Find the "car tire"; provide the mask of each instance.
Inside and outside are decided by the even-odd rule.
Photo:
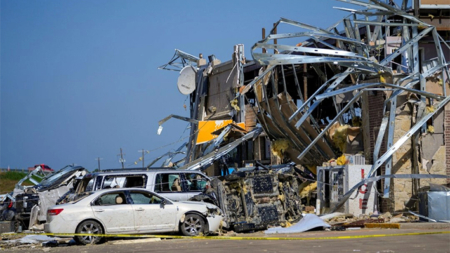
[[[78,234],[103,234],[103,229],[101,225],[96,221],[92,220],[88,220],[81,223],[80,223],[76,230],[77,235]],[[84,245],[89,244],[96,244],[101,242],[103,238],[104,237],[100,237],[83,235],[84,236],[78,236],[74,237],[74,240],[79,243]]]
[[[199,215],[195,214],[190,214],[186,215],[184,220],[180,225],[180,229],[183,235],[188,236],[196,236],[202,233],[206,230],[205,223],[204,219]]]

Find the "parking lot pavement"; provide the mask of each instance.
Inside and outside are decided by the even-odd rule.
[[[45,248],[39,246],[33,247],[9,249],[16,252],[41,252],[45,251],[66,253],[79,252],[94,252],[98,253],[115,252],[181,252],[185,253],[194,252],[211,252],[215,253],[226,252],[317,252],[403,252],[411,253],[416,252],[450,252],[450,231],[443,229],[364,229],[360,230],[336,231],[314,231],[297,234],[265,236],[262,232],[232,236],[227,239],[171,239],[161,240],[135,239],[131,240],[111,239],[107,242],[99,245],[76,246]],[[256,240],[257,237],[271,238],[271,240]],[[284,240],[290,238],[300,238],[303,240]]]

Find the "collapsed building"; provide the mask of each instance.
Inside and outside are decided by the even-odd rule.
[[[257,162],[263,165],[295,163],[297,169],[317,180],[318,213],[341,210],[351,195],[361,193],[359,204],[360,212],[419,210],[418,194],[428,190],[430,184],[450,184],[450,111],[448,89],[450,48],[448,44],[450,33],[450,6],[446,1],[430,0],[393,2],[338,0],[355,5],[359,9],[337,8],[350,14],[328,28],[321,28],[308,24],[283,18],[276,22],[267,37],[263,32],[263,39],[254,44],[251,50],[253,61],[245,57],[243,44],[235,45],[231,61],[222,62],[212,55],[205,59],[177,50],[171,60],[159,68],[181,72],[178,81],[179,90],[190,98],[190,117],[171,115],[159,122],[161,133],[163,123],[172,117],[191,123],[189,141],[170,156],[163,164],[190,170],[200,169],[211,175],[227,175],[230,168],[253,167]],[[343,187],[345,178],[353,175],[358,177],[357,183]],[[171,163],[174,153],[185,153],[183,160]],[[311,178],[298,177],[305,182],[298,189],[313,182]],[[288,33],[276,34],[280,26],[292,30]],[[348,165],[361,165],[358,171],[351,171]],[[367,205],[371,193],[371,205]]]

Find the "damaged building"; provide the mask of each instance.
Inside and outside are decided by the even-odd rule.
[[[310,198],[313,191],[318,194],[317,213],[325,213],[343,209],[346,202],[360,194],[356,213],[419,210],[419,194],[428,190],[431,184],[446,185],[450,184],[450,108],[448,60],[450,56],[450,3],[441,0],[383,1],[338,0],[355,5],[355,9],[338,8],[349,15],[327,28],[316,27],[312,24],[281,18],[266,36],[263,28],[263,38],[251,47],[251,58],[244,55],[244,45],[235,45],[231,61],[222,62],[213,55],[204,58],[201,54],[197,57],[179,50],[161,69],[180,71],[178,90],[190,98],[190,117],[171,115],[160,122],[159,134],[164,122],[173,117],[191,123],[189,141],[176,152],[187,155],[181,161],[171,162],[171,166],[184,169],[205,171],[210,176],[228,175],[231,168],[238,171],[242,168],[294,163],[298,179],[298,194]],[[353,184],[344,183],[348,177],[356,177]],[[291,32],[278,34],[277,30],[281,27]],[[302,189],[309,189],[309,193],[302,195]],[[310,206],[317,203],[302,203]],[[225,185],[230,182],[222,178]],[[355,170],[350,166],[360,166]]]

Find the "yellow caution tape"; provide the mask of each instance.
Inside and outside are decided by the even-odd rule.
[[[352,239],[369,238],[378,237],[401,236],[428,235],[441,234],[450,234],[450,231],[438,231],[436,232],[426,232],[406,233],[386,234],[364,235],[335,236],[333,237],[247,237],[213,236],[187,236],[165,235],[132,234],[87,234],[65,233],[11,233],[6,235],[28,235],[33,234],[51,236],[64,237],[85,236],[106,237],[110,237],[149,238],[181,239],[191,239],[214,240],[325,240],[348,239]]]

